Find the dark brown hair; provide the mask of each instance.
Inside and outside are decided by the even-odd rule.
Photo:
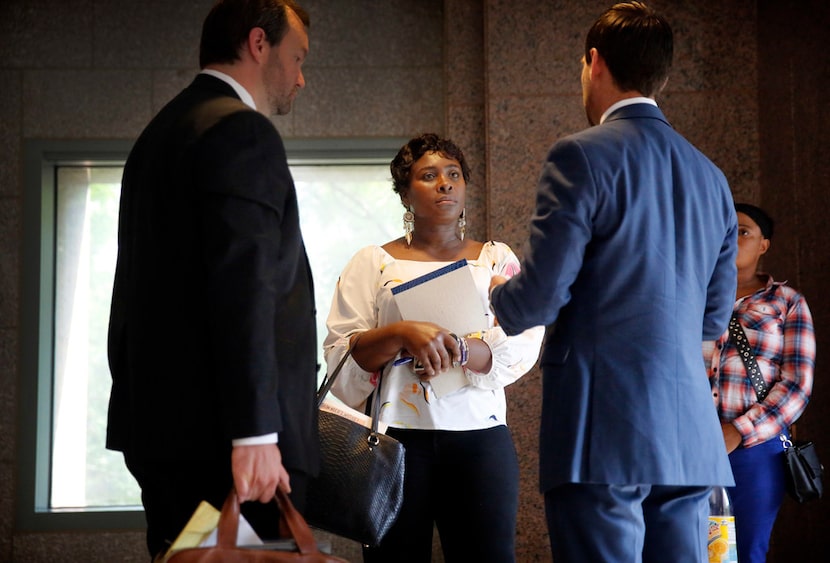
[[[307,28],[310,24],[309,15],[292,0],[217,0],[203,23],[200,47],[200,67],[205,68],[208,64],[231,63],[238,59],[240,47],[246,42],[251,30],[258,27],[263,29],[271,46],[279,44],[289,29],[288,10],[293,11]]]
[[[642,2],[634,1],[615,4],[599,17],[588,32],[585,43],[585,62],[591,64],[590,50],[595,47],[605,61],[617,86],[624,91],[636,91],[646,96],[652,97],[659,93],[666,81],[673,57],[673,32],[667,21]]]

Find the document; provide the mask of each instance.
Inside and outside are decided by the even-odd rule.
[[[423,321],[432,322],[449,330],[459,336],[463,336],[472,332],[482,331],[488,329],[488,315],[475,284],[471,270],[465,258],[391,289],[395,301],[404,320]],[[468,384],[468,380],[461,366],[440,374],[429,381],[435,396],[439,398],[455,391]]]
[[[188,522],[160,561],[164,563],[179,550],[187,548],[215,546],[217,541],[217,528],[221,512],[206,501],[201,501]],[[239,519],[237,545],[263,545],[262,541],[258,536],[244,517],[240,514]]]
[[[335,397],[328,394],[321,405],[320,410],[326,411],[350,420],[369,429],[372,429],[372,418],[350,407]],[[385,435],[388,424],[378,420],[378,432]]]

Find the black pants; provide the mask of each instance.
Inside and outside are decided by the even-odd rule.
[[[205,500],[219,510],[233,485],[229,456],[225,462],[202,461],[190,464],[180,462],[140,462],[125,456],[126,465],[140,486],[147,524],[147,544],[151,558],[167,550],[186,524],[201,501]],[[279,511],[276,503],[245,502],[241,508],[241,512],[262,539],[279,539]],[[302,512],[305,506],[305,497],[308,478],[304,473],[289,472],[292,491],[291,499],[296,508]]]
[[[400,516],[379,547],[364,548],[364,561],[374,563],[431,562],[433,526],[437,526],[445,559],[448,563],[473,561],[492,562],[515,562],[515,539],[518,502],[518,461],[510,432],[505,425],[488,429],[471,431],[436,431],[389,429],[388,434],[402,442],[406,448],[404,498]]]

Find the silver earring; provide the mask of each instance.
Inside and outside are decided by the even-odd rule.
[[[466,208],[464,208],[458,220],[458,226],[460,233],[460,238],[463,242],[465,236],[466,228]]]
[[[412,235],[413,230],[414,232],[414,215],[408,208],[403,217],[405,239],[408,247],[411,245]]]

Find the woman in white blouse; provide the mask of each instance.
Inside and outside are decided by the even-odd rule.
[[[519,469],[512,437],[506,425],[505,387],[529,371],[537,361],[544,327],[536,327],[514,337],[507,337],[488,314],[489,328],[476,334],[455,335],[447,328],[429,322],[403,320],[391,292],[393,287],[465,258],[484,309],[489,312],[487,292],[492,275],[511,277],[519,270],[519,261],[507,245],[493,241],[484,243],[466,238],[465,190],[471,173],[460,148],[450,141],[429,133],[411,140],[402,147],[390,166],[395,189],[404,207],[404,236],[380,246],[360,249],[343,270],[337,285],[327,323],[328,334],[323,347],[328,366],[335,366],[351,346],[352,352],[332,388],[334,395],[353,408],[364,409],[382,368],[391,362],[411,356],[412,360],[385,371],[380,398],[380,420],[390,426],[387,432],[406,447],[404,502],[398,519],[379,546],[364,548],[364,561],[431,561],[433,525],[437,526],[446,561],[514,562]],[[429,381],[461,363],[467,385],[437,398]]]

